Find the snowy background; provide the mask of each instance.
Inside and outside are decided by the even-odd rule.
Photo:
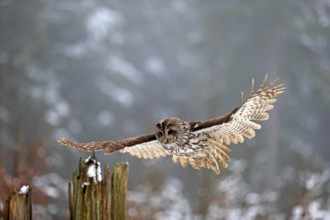
[[[0,207],[2,207],[10,191],[23,185],[31,185],[33,191],[34,213],[35,219],[59,219],[68,218],[67,199],[67,184],[81,157],[86,158],[91,154],[59,146],[55,140],[65,137],[82,142],[96,140],[115,140],[153,131],[155,123],[162,118],[172,116],[189,120],[201,120],[222,115],[232,110],[241,103],[241,90],[248,92],[252,76],[259,83],[267,71],[272,79],[279,77],[288,89],[279,99],[269,121],[262,123],[263,129],[257,132],[257,138],[238,145],[232,145],[231,161],[228,169],[223,169],[220,176],[208,170],[197,171],[172,164],[170,159],[142,160],[123,154],[114,154],[110,156],[97,155],[102,165],[128,161],[130,165],[128,203],[128,219],[289,219],[300,219],[304,216],[314,219],[330,219],[330,146],[330,52],[330,0],[277,0],[250,0],[218,1],[214,0],[122,1],[64,0],[50,1],[36,0],[26,1],[0,0]]]

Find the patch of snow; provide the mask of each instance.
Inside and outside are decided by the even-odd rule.
[[[29,188],[31,188],[27,185],[23,185],[20,189],[19,194],[27,194],[29,192]]]
[[[85,182],[81,184],[83,185],[80,187],[84,188],[88,186],[89,185],[91,184],[89,182]]]
[[[94,183],[100,182],[102,181],[101,166],[100,162],[96,161],[96,159],[94,157],[90,156],[85,161],[86,164],[90,164],[89,165],[87,172],[87,176],[91,178],[93,178]]]
[[[86,164],[91,163],[95,163],[96,161],[93,156],[89,156],[89,157],[85,159],[85,162]]]

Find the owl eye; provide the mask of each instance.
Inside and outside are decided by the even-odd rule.
[[[164,134],[160,131],[159,130],[156,134],[156,136],[160,137],[161,136]]]
[[[168,135],[173,135],[177,133],[175,130],[169,129],[171,130],[168,130],[167,134],[168,132]]]

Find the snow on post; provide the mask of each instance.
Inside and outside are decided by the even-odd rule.
[[[80,159],[79,165],[77,170],[73,172],[73,182],[68,184],[69,207],[70,219],[107,219],[120,220],[126,218],[126,199],[128,175],[128,164],[117,164],[110,179],[110,169],[107,165],[103,171],[103,177],[101,173],[101,164],[96,159],[94,155],[84,160]]]
[[[26,185],[24,185],[19,189],[21,190],[17,190],[13,191],[7,200],[4,215],[5,213],[5,218],[3,219],[32,219],[32,206],[31,191],[30,186]]]
[[[101,166],[100,162],[97,161],[94,156],[90,156],[85,160],[85,164],[87,164],[88,165],[87,174],[88,177],[93,178],[94,182],[95,183],[100,182],[102,181]]]
[[[29,191],[29,186],[27,185],[23,185],[20,189],[19,194],[27,194]]]
[[[73,179],[72,183],[69,183],[68,189],[69,203],[69,207],[70,219],[110,219],[110,175],[110,170],[108,166],[103,170],[104,176],[102,176],[101,171],[101,165],[93,155],[84,160],[80,159],[79,165],[77,170],[73,172]]]

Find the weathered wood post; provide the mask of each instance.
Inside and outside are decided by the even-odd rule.
[[[103,178],[101,175],[101,170],[100,163],[96,161],[95,157],[91,157],[83,161],[81,158],[80,160],[78,168],[73,174],[73,182],[68,184],[69,209],[70,215],[70,219],[74,220],[81,219],[87,219],[85,220],[93,219],[97,220],[110,219],[110,198],[109,194],[110,176],[110,171],[109,167],[105,167]]]
[[[122,220],[126,218],[126,197],[127,189],[128,169],[128,165],[127,163],[125,164],[116,164],[114,171],[112,175],[111,190],[111,219],[114,220]]]
[[[32,218],[32,198],[31,200],[32,191],[29,186],[23,186],[19,191],[17,190],[13,191],[9,197],[6,201],[5,214],[5,219],[8,220],[31,220]]]
[[[110,171],[109,167],[105,167],[102,177],[101,172],[100,163],[96,161],[94,156],[84,160],[86,161],[80,160],[78,169],[73,174],[73,182],[68,184],[69,207],[70,219],[75,220],[80,219],[106,220],[110,219],[115,220],[124,220],[126,216],[126,194],[127,190],[128,168],[128,164],[117,164],[112,175],[111,192],[111,208],[110,205]]]

